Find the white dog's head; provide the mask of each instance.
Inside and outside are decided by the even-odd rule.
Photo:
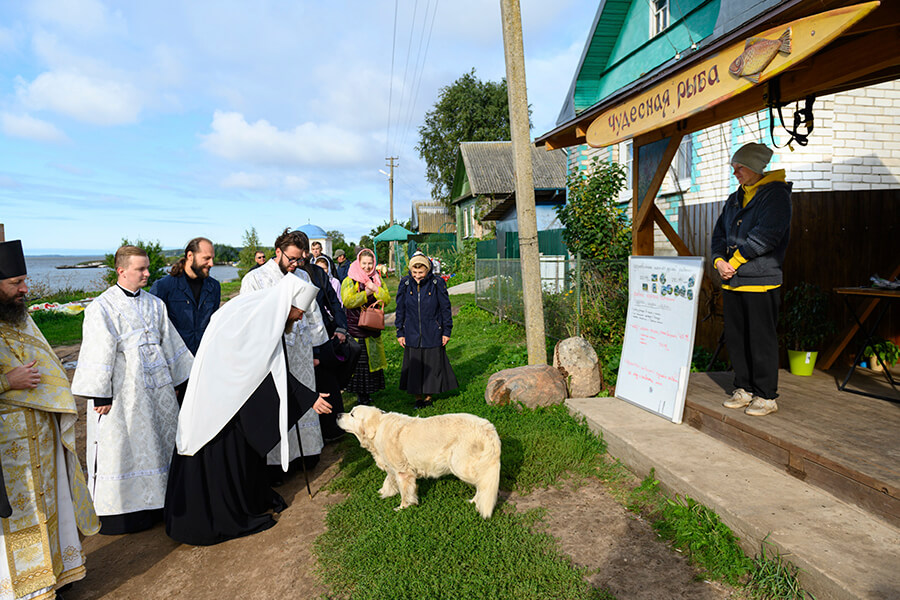
[[[337,425],[342,429],[355,435],[360,442],[365,446],[373,439],[377,430],[378,424],[381,420],[384,411],[372,406],[361,405],[357,405],[348,413],[341,413],[337,418]]]

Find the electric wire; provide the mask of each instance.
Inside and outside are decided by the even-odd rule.
[[[414,84],[412,100],[410,104],[407,119],[407,125],[402,138],[401,147],[405,147],[409,135],[413,128],[413,120],[416,106],[430,46],[430,42],[433,32],[439,0],[435,0],[431,22],[426,40],[424,53],[421,56],[422,59],[421,66],[418,70],[418,75]],[[424,33],[424,25],[427,20],[427,8],[426,10],[426,18],[423,22],[423,35]]]
[[[397,117],[397,121],[399,122],[406,95],[407,86],[406,85],[409,69],[409,60],[411,55],[412,41],[415,28],[418,5],[418,0],[415,0],[413,14],[410,26],[410,31],[404,69],[404,73],[400,90],[400,99]]]
[[[388,152],[390,139],[391,119],[392,106],[393,84],[393,77],[394,63],[396,44],[396,34],[397,26],[398,6],[399,0],[395,0],[395,8],[393,32],[392,50],[391,57],[391,67],[389,83],[389,101],[387,123],[387,129],[385,141],[385,153],[387,156]]]

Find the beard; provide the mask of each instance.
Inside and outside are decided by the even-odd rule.
[[[17,298],[0,300],[0,321],[6,322],[16,325],[20,325],[25,322],[28,312],[24,296]]]
[[[210,267],[202,266],[196,258],[192,262],[191,269],[195,276],[199,279],[203,279],[209,276],[209,271]]]

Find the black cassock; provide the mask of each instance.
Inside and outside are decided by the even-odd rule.
[[[192,545],[211,545],[266,530],[276,524],[271,512],[280,512],[288,506],[283,498],[269,486],[266,468],[266,456],[279,441],[278,419],[279,399],[271,372],[223,429],[192,457],[174,453],[169,472],[164,513],[166,532],[173,540]],[[288,418],[289,428],[311,408],[319,395],[298,382],[288,371]]]

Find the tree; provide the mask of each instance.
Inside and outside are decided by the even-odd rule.
[[[618,205],[618,196],[625,183],[625,170],[620,164],[603,162],[595,158],[588,169],[569,176],[567,182],[568,187],[566,205],[556,207],[558,217],[564,228],[563,236],[568,249],[574,253],[580,252],[584,258],[596,260],[626,259],[631,251],[631,226],[625,210]]]
[[[332,255],[336,250],[340,249],[344,250],[345,254],[348,258],[352,256],[354,247],[352,243],[348,242],[345,238],[343,233],[337,230],[331,230],[326,232],[327,236],[332,239]]]
[[[229,245],[221,244],[214,244],[215,259],[217,263],[230,263],[239,260],[239,251],[235,248]]]
[[[456,167],[456,158],[460,142],[473,141],[503,141],[512,139],[510,132],[507,87],[505,79],[500,82],[481,81],[476,77],[474,68],[451,84],[441,89],[439,97],[432,110],[425,115],[425,123],[419,128],[420,140],[416,148],[420,156],[426,163],[426,178],[432,186],[432,198],[449,204]]]
[[[149,266],[150,276],[147,285],[149,287],[157,280],[166,276],[167,259],[158,241],[154,242],[144,242],[140,240],[133,243],[123,237],[121,245],[134,245],[144,250],[147,254],[150,262]],[[117,281],[118,275],[115,269],[115,254],[105,254],[104,263],[107,269],[104,279],[109,285],[114,285]]]
[[[255,259],[256,252],[262,250],[265,254],[267,259],[274,255],[274,251],[261,246],[258,237],[255,227],[251,227],[251,230],[245,230],[243,237],[243,247],[239,253],[238,276],[241,278],[256,264]]]

